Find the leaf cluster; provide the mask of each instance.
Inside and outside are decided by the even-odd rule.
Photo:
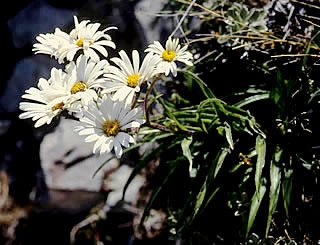
[[[200,244],[224,243],[231,244],[238,243],[257,244],[290,243],[316,241],[320,238],[312,222],[316,217],[320,196],[315,190],[319,187],[318,181],[320,156],[318,150],[319,121],[318,116],[320,109],[318,101],[320,92],[318,60],[319,56],[319,26],[312,18],[319,10],[307,2],[290,1],[286,4],[275,1],[268,8],[262,9],[253,8],[241,1],[196,1],[191,12],[194,16],[186,19],[182,29],[188,34],[190,44],[199,61],[193,69],[181,70],[178,78],[166,81],[167,94],[162,95],[155,87],[152,92],[154,111],[151,121],[164,126],[169,130],[150,129],[142,130],[143,139],[138,144],[146,144],[150,146],[143,154],[128,182],[153,159],[161,159],[151,198],[145,208],[141,223],[148,218],[148,213],[151,208],[165,209],[167,214],[168,235],[173,239],[185,239]],[[165,8],[178,11],[186,10],[192,1],[177,0],[168,2]],[[279,30],[283,15],[279,4],[292,15]],[[201,13],[200,17],[201,25],[197,31],[191,28],[192,19],[199,18],[197,11]],[[228,42],[221,42],[221,37],[228,37]]]

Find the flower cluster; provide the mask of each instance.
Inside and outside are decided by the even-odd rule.
[[[162,74],[168,76],[171,72],[173,76],[177,75],[177,61],[192,66],[192,54],[187,51],[187,46],[181,47],[177,38],[173,39],[169,37],[164,48],[157,40],[148,46],[145,57],[141,59],[137,50],[132,50],[132,60],[122,49],[119,53],[119,57],[114,57],[110,59],[111,64],[107,59],[108,55],[107,48],[117,48],[111,37],[107,32],[118,28],[109,27],[99,31],[100,23],[93,24],[86,20],[80,22],[74,17],[75,28],[69,34],[57,28],[54,33],[41,34],[35,39],[39,42],[33,45],[35,53],[47,54],[56,59],[61,64],[65,64],[65,70],[53,68],[49,79],[40,78],[37,87],[32,87],[26,90],[22,97],[30,102],[20,102],[20,108],[23,112],[18,116],[22,119],[32,118],[36,127],[51,123],[52,119],[64,112],[69,113],[75,119],[79,121],[79,125],[74,130],[79,132],[79,135],[86,135],[85,142],[95,142],[93,151],[102,153],[114,151],[118,159],[123,153],[122,147],[129,147],[130,143],[134,143],[133,133],[145,122],[143,118],[143,111],[136,102],[140,94],[140,89],[143,84],[149,86],[149,81]]]

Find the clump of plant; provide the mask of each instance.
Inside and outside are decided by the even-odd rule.
[[[194,66],[183,70],[177,78],[165,80],[165,86],[173,96],[165,97],[153,88],[154,99],[160,104],[160,112],[153,115],[151,120],[168,126],[168,132],[150,132],[145,139],[158,142],[157,148],[143,155],[132,176],[139,172],[151,159],[160,158],[159,175],[150,200],[146,207],[142,221],[146,218],[151,207],[166,208],[168,216],[168,230],[172,239],[185,239],[203,244],[215,242],[236,243],[242,242],[251,244],[289,242],[294,243],[316,241],[320,239],[313,222],[319,201],[317,177],[319,173],[318,132],[317,128],[319,108],[318,102],[319,86],[318,78],[319,72],[317,61],[319,57],[319,26],[316,21],[317,5],[286,1],[272,1],[262,9],[253,8],[240,1],[204,1],[200,2],[179,0],[167,2],[166,10],[184,12],[181,31],[193,49],[196,58]],[[200,20],[200,27],[194,30],[194,19]]]
[[[119,57],[111,57],[112,66],[106,58],[108,54],[104,46],[116,48],[110,37],[105,32],[113,28],[97,31],[101,25],[75,19],[75,29],[68,34],[57,29],[54,34],[41,34],[35,47],[35,51],[52,55],[61,63],[66,62],[66,70],[53,69],[50,80],[40,80],[37,88],[28,89],[23,97],[34,102],[21,102],[20,108],[25,111],[20,117],[34,119],[37,127],[49,122],[59,114],[81,121],[75,130],[86,136],[85,141],[94,143],[93,152],[114,152],[119,159],[125,153],[143,146],[135,167],[124,189],[124,196],[128,186],[135,176],[152,162],[156,160],[160,162],[151,182],[152,192],[146,204],[142,206],[141,225],[148,220],[149,210],[162,210],[166,215],[166,229],[162,232],[168,240],[184,240],[200,244],[225,243],[246,243],[251,244],[310,241],[315,241],[320,238],[312,224],[319,202],[319,195],[314,191],[318,185],[317,176],[319,172],[318,134],[319,90],[317,58],[319,47],[319,25],[311,18],[319,10],[312,4],[303,4],[296,2],[272,1],[262,9],[254,8],[241,1],[203,1],[169,0],[164,10],[179,11],[183,13],[176,29],[164,44],[157,41],[147,47],[147,54],[141,63],[138,51],[132,51],[132,61],[124,51],[119,51]],[[187,45],[172,37],[179,29]],[[198,29],[192,24],[195,19],[201,22]],[[283,11],[290,13],[286,18]]]

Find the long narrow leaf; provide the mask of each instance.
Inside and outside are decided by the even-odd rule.
[[[269,99],[270,98],[270,94],[268,93],[263,93],[265,94],[260,94],[251,96],[246,98],[239,102],[235,104],[234,105],[234,106],[241,107],[242,107],[249,104],[257,101]]]
[[[256,146],[257,158],[255,176],[255,183],[257,196],[258,200],[260,197],[260,191],[259,193],[261,181],[262,170],[265,164],[266,145],[266,143],[264,139],[259,134],[256,139]]]
[[[209,204],[213,198],[220,189],[220,187],[217,187],[211,194],[204,205],[203,205],[202,209],[204,210]]]
[[[226,138],[229,145],[232,150],[234,149],[234,145],[233,142],[231,129],[230,125],[226,122],[223,124],[225,125],[224,128]]]
[[[149,109],[152,104],[153,103],[158,99],[164,95],[165,94],[160,94],[156,96],[151,99],[150,100],[147,105],[148,111]]]
[[[251,229],[256,217],[256,215],[260,206],[262,200],[266,191],[266,187],[265,184],[266,180],[263,178],[260,185],[259,192],[256,191],[253,196],[251,200],[251,204],[249,214],[248,220],[246,233],[246,237],[248,237],[248,235]],[[258,192],[259,194],[259,199],[258,196]]]
[[[178,140],[176,140],[173,142],[168,147],[166,143],[163,143],[159,145],[159,147],[151,152],[141,160],[138,163],[133,170],[126,183],[123,190],[123,195],[122,199],[124,199],[125,194],[128,187],[131,182],[138,173],[145,167],[146,167],[149,162],[157,156],[162,153],[174,146],[180,143],[180,141]]]
[[[92,176],[93,179],[96,175],[105,165],[106,164],[110,161],[116,158],[116,156],[114,155],[112,156],[102,163],[95,171]],[[139,143],[132,145],[129,147],[123,150],[123,154],[132,150],[136,148],[137,148],[143,144],[142,142],[140,143]]]
[[[207,181],[208,179],[206,178],[199,192],[196,197],[196,203],[193,211],[192,220],[189,222],[192,222],[196,216],[204,200],[206,194],[207,188]]]
[[[293,170],[291,169],[284,169],[284,174],[282,184],[282,194],[284,205],[285,213],[286,211],[286,215],[289,219],[289,209],[291,196],[293,181]]]
[[[195,177],[193,172],[193,161],[191,152],[189,147],[192,142],[192,136],[190,136],[182,140],[181,145],[182,150],[183,154],[187,159],[189,162],[189,173],[190,177]]]
[[[169,171],[169,172],[160,185],[153,191],[152,195],[149,200],[145,208],[144,209],[142,217],[140,221],[140,225],[142,225],[145,219],[149,213],[150,209],[151,209],[154,202],[158,195],[161,191],[162,190],[164,185],[168,182],[170,176],[174,173],[182,159],[180,158],[178,158],[176,162],[173,166]]]
[[[192,77],[194,81],[198,84],[203,93],[206,97],[207,98],[215,98],[215,96],[211,90],[204,81],[195,74],[193,72],[186,70],[180,70],[179,68],[178,72],[180,72],[184,73],[184,74]]]
[[[208,177],[208,182],[210,183],[214,180],[221,168],[224,161],[226,157],[229,152],[229,149],[224,146],[223,146],[219,152],[216,156],[212,164],[210,170],[209,168]]]
[[[272,219],[272,217],[276,209],[277,204],[280,191],[281,177],[281,170],[279,167],[280,162],[282,153],[282,149],[281,149],[277,147],[277,148],[270,165],[270,182],[269,203],[269,209],[267,222],[266,231],[266,238],[268,235],[268,231],[269,233],[270,226]]]

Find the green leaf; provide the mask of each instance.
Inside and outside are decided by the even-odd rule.
[[[164,95],[165,94],[160,94],[156,96],[149,100],[148,104],[147,105],[148,110],[152,104],[153,103],[158,99]]]
[[[212,164],[208,174],[199,192],[195,198],[196,202],[193,212],[191,220],[188,222],[190,223],[194,220],[202,205],[205,200],[205,195],[206,197],[207,190],[215,178],[219,171],[228,153],[229,152],[227,148],[222,148],[216,157]],[[221,188],[217,187],[213,193],[211,193],[211,194],[205,203],[203,208],[205,208],[219,190]]]
[[[178,69],[178,72],[181,72],[188,76],[191,76],[193,79],[199,86],[206,98],[215,98],[215,96],[211,90],[204,81],[195,74],[196,73],[190,72],[192,71]]]
[[[189,147],[192,142],[192,136],[190,136],[188,137],[183,139],[181,143],[181,147],[183,152],[183,155],[188,159],[189,163],[189,173],[190,177],[195,177],[193,170],[193,161],[191,152]]]
[[[163,188],[164,185],[168,182],[169,178],[175,171],[180,162],[181,158],[177,158],[175,162],[177,163],[175,164],[167,164],[172,166],[167,175],[159,186],[153,191],[152,195],[145,208],[144,209],[142,217],[140,221],[140,225],[142,225],[145,219],[149,213],[150,209],[151,209],[154,202],[156,198],[160,192]]]
[[[204,200],[206,194],[207,188],[207,179],[208,181],[207,177],[203,184],[199,192],[196,197],[196,203],[194,208],[191,222],[193,221],[196,216]]]
[[[92,177],[93,179],[96,175],[105,165],[106,164],[113,159],[117,158],[116,157],[114,154],[113,156],[109,158],[100,165],[93,174]],[[131,145],[131,146],[123,150],[123,154],[132,150],[136,148],[137,148],[143,144],[143,142],[140,143],[139,141],[139,143]]]
[[[126,183],[123,190],[123,195],[122,199],[124,199],[125,194],[128,187],[131,182],[138,173],[145,167],[146,167],[149,162],[157,156],[162,153],[180,143],[181,142],[177,139],[175,139],[168,147],[167,143],[163,143],[158,146],[158,148],[149,153],[149,154],[139,161],[133,170]]]
[[[266,187],[265,185],[266,181],[265,178],[263,178],[260,185],[259,190],[258,192],[256,191],[253,196],[251,200],[251,204],[249,214],[246,233],[246,237],[247,239],[250,230],[255,220],[257,212],[260,206],[262,200],[266,191]],[[259,192],[259,197],[258,199],[258,194]]]
[[[289,209],[291,196],[293,181],[293,169],[284,169],[284,174],[282,184],[282,195],[284,203],[284,207],[286,214],[286,215],[289,219]]]
[[[212,199],[220,189],[220,187],[217,187],[211,194],[207,200],[205,204],[204,204],[202,209],[204,210],[208,205],[211,201]]]
[[[156,133],[152,135],[150,135],[144,136],[143,141],[140,143],[145,145],[144,146],[145,149],[142,154],[143,156],[147,150],[151,147],[152,147],[153,143],[160,140],[174,135],[173,133],[168,133],[160,132],[160,134],[158,129],[155,130]],[[148,131],[152,132],[152,130],[146,130],[142,133],[148,133]],[[139,135],[141,135],[141,129],[139,132]]]
[[[277,204],[280,191],[281,177],[281,170],[279,166],[281,158],[282,152],[284,151],[278,147],[277,147],[270,165],[270,182],[269,203],[269,209],[267,222],[266,231],[266,237],[268,237],[268,233],[270,228],[271,220],[272,222],[272,217],[276,209]]]
[[[251,96],[246,98],[235,104],[234,105],[234,106],[241,107],[242,107],[249,104],[257,101],[269,99],[270,98],[270,94],[268,93],[263,93],[265,94],[260,94]]]
[[[255,176],[255,182],[257,197],[259,200],[260,196],[260,191],[259,193],[261,181],[262,170],[265,164],[266,145],[265,139],[259,135],[258,135],[256,139],[256,148],[257,158]]]
[[[226,157],[229,152],[229,148],[222,148],[215,158],[207,176],[199,192],[196,197],[196,203],[193,212],[192,218],[190,222],[191,223],[194,219],[199,211],[205,199],[206,194],[209,187],[214,180],[222,166],[223,163]],[[217,187],[214,192],[210,195],[203,207],[204,208],[206,207],[215,195],[219,190],[221,188]]]
[[[224,123],[225,127],[224,125],[225,134],[227,141],[229,145],[232,150],[234,149],[234,145],[233,142],[231,129],[230,125],[226,122]]]
[[[209,184],[212,180],[214,180],[221,168],[224,161],[226,157],[229,152],[229,149],[224,147],[222,147],[218,154],[216,156],[212,164],[210,169],[209,170],[208,176],[208,180]]]

